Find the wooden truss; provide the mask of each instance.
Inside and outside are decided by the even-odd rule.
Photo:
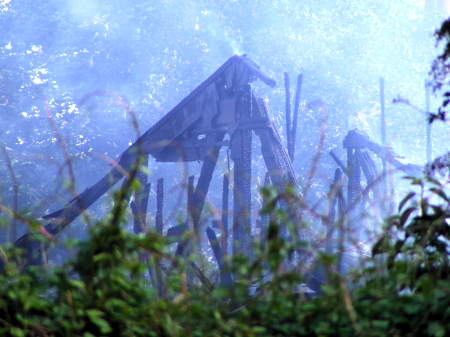
[[[260,140],[262,153],[272,184],[282,191],[288,184],[296,185],[296,180],[290,159],[270,118],[264,100],[260,98],[252,91],[250,83],[258,79],[271,87],[275,86],[275,81],[263,74],[257,65],[245,56],[233,56],[205,81],[145,133],[119,157],[115,166],[103,178],[70,201],[61,209],[45,216],[46,221],[45,230],[52,235],[58,234],[111,188],[115,184],[126,177],[139,157],[143,155],[146,163],[149,155],[162,162],[196,161],[201,160],[203,163],[197,185],[193,186],[188,208],[192,219],[194,230],[198,230],[199,221],[221,148],[225,146],[229,147],[234,165],[233,218],[234,253],[246,253],[250,251],[251,169],[251,153],[253,132]],[[36,263],[40,244],[34,237],[27,233],[16,241],[16,245],[26,251],[29,263]],[[146,210],[146,193],[136,197],[132,205],[136,230],[142,231],[143,222],[142,217]],[[145,189],[149,188],[146,178],[138,176]],[[162,220],[158,219],[158,231],[162,230]],[[208,236],[215,242],[214,236],[209,232]],[[227,134],[230,141],[224,140]]]

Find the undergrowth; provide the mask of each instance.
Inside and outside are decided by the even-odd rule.
[[[311,297],[297,289],[306,277],[285,266],[297,247],[306,243],[285,240],[282,231],[286,219],[275,203],[268,200],[266,210],[271,219],[265,244],[260,246],[251,260],[239,257],[228,263],[234,278],[232,286],[222,286],[208,279],[192,260],[174,257],[167,239],[152,231],[138,235],[127,232],[122,228],[124,205],[118,199],[111,216],[92,227],[89,240],[78,244],[76,257],[62,266],[54,268],[34,267],[21,270],[17,251],[7,245],[1,250],[4,267],[0,274],[0,336],[9,336],[276,336],[445,336],[450,334],[450,268],[449,263],[450,215],[448,191],[438,182],[428,178],[424,180],[413,179],[412,184],[417,191],[409,193],[400,204],[398,214],[385,220],[383,234],[373,248],[372,255],[350,278],[335,273],[338,257],[320,253],[319,261],[326,271],[326,281],[322,286],[322,294]],[[277,198],[269,193],[267,198]],[[163,281],[163,286],[156,284]]]

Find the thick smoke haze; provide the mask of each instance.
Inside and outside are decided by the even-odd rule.
[[[266,74],[277,80],[278,85],[274,90],[260,83],[253,85],[260,95],[266,97],[274,120],[284,136],[284,101],[283,72],[290,72],[292,83],[299,72],[304,75],[295,169],[302,184],[305,180],[322,129],[326,135],[315,183],[317,195],[323,195],[332,178],[334,163],[327,153],[334,148],[342,154],[342,139],[349,130],[356,128],[367,134],[373,141],[380,142],[380,116],[379,79],[385,78],[387,143],[405,163],[426,164],[425,84],[432,61],[438,53],[433,33],[447,13],[441,8],[429,8],[424,0],[345,0],[341,1],[293,0],[255,0],[251,1],[225,0],[116,0],[112,1],[94,0],[0,0],[0,140],[5,146],[20,182],[20,206],[39,216],[64,204],[71,195],[63,187],[71,172],[64,155],[72,157],[77,193],[91,185],[106,173],[110,166],[107,158],[116,158],[136,137],[130,113],[138,119],[141,133],[149,128],[232,55],[245,54],[257,63]],[[175,195],[185,167],[189,174],[198,174],[200,165],[194,162],[184,166],[151,162],[150,169],[153,178],[169,177],[167,189]],[[435,122],[432,128],[433,157],[448,151],[450,139],[446,126]],[[0,187],[2,201],[10,205],[12,186],[8,171],[2,169]],[[255,187],[260,183],[264,173],[255,160]],[[106,210],[111,200],[102,199],[96,208]],[[431,109],[435,110],[442,100],[432,95]],[[211,200],[218,205],[221,193],[212,193]],[[398,96],[410,103],[391,103]],[[227,166],[225,157],[218,167],[222,170]],[[6,162],[2,156],[0,163],[3,168]]]

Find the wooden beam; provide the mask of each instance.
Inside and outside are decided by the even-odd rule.
[[[156,214],[155,221],[156,231],[161,234],[163,233],[164,223],[163,225],[163,220],[164,196],[164,180],[165,179],[161,178],[157,181],[156,203]]]
[[[297,78],[297,84],[294,105],[293,119],[292,126],[291,147],[289,150],[290,157],[292,162],[294,162],[295,158],[296,141],[297,135],[298,120],[300,101],[302,86],[303,76],[301,73]]]
[[[224,136],[223,132],[219,134],[213,134],[209,136],[213,139],[211,143],[212,145],[203,161],[201,171],[192,199],[192,214],[194,229],[194,231],[199,231],[200,219],[202,210],[203,210],[210,184],[218,159],[221,146],[220,143]]]
[[[253,101],[254,117],[267,120],[268,125],[265,127],[255,129],[256,135],[260,138],[262,155],[270,177],[272,184],[276,187],[279,192],[283,192],[288,185],[297,186],[297,183],[291,160],[290,159],[286,149],[282,144],[281,139],[276,129],[270,121],[267,109],[263,100],[254,96],[253,97]]]
[[[286,139],[286,148],[289,150],[291,147],[291,101],[290,84],[290,80],[289,75],[286,71],[284,74],[285,101],[285,117]]]
[[[223,138],[224,134],[211,134],[210,137],[213,137],[210,144],[213,144],[203,162],[200,175],[195,189],[192,195],[192,199],[190,208],[194,233],[198,239],[200,237],[200,219],[202,210],[203,210],[212,177],[218,158],[221,146],[220,143]],[[184,254],[189,244],[187,239],[178,244],[176,252],[177,257]]]
[[[207,227],[206,233],[218,265],[220,276],[220,284],[225,287],[231,286],[233,282],[231,273],[226,269],[225,260],[224,262],[225,255],[217,237],[213,229]]]
[[[91,187],[85,190],[70,201],[66,206],[59,210],[43,217],[43,219],[50,221],[44,227],[45,231],[53,235],[56,235],[69,225],[73,221],[85,210],[95,202],[115,184],[124,177],[129,178],[133,166],[137,161],[139,148],[131,146],[127,151],[125,151],[118,162],[114,164],[114,168],[99,181]],[[26,265],[40,264],[40,254],[39,252],[42,248],[42,244],[37,238],[35,233],[29,232],[21,237],[15,242],[15,246],[22,249],[25,253]]]
[[[238,129],[232,135],[230,140],[231,148],[231,158],[233,161],[234,186],[233,193],[233,255],[241,255],[250,256],[252,252],[251,249],[251,163],[252,131],[247,129]],[[237,118],[238,124],[248,122],[251,118],[251,99],[252,99],[250,85],[239,92]]]
[[[229,174],[225,173],[223,176],[222,197],[222,201],[221,224],[222,234],[221,239],[221,243],[224,255],[226,256],[228,255],[229,233],[229,220],[228,222],[229,214]]]

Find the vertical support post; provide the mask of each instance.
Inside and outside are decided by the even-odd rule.
[[[431,132],[431,123],[428,122],[428,116],[430,112],[430,87],[429,83],[425,80],[425,100],[426,122],[426,157],[427,163],[431,163],[432,157],[432,151]]]
[[[356,202],[358,194],[360,190],[360,176],[359,167],[357,164],[357,157],[355,153],[355,148],[347,148],[347,160],[348,180],[347,193],[348,207],[355,207],[352,205]]]
[[[382,145],[386,147],[386,130],[385,109],[385,83],[384,78],[380,78],[380,107],[381,111],[380,120],[381,140]]]
[[[238,128],[233,134],[231,140],[231,158],[234,163],[234,185],[233,202],[234,206],[233,219],[233,254],[238,254],[250,256],[251,252],[251,160],[252,130],[242,128]],[[238,103],[237,120],[240,125],[251,120],[251,88],[248,84],[239,94]]]
[[[291,146],[291,105],[290,84],[290,80],[289,76],[287,72],[285,72],[284,75],[285,97],[286,101],[285,102],[285,112],[286,132],[286,136],[287,144],[286,148],[289,150]]]
[[[266,241],[267,237],[267,232],[269,221],[269,216],[266,214],[261,214],[260,221],[260,240],[262,245],[264,245]],[[264,180],[264,187],[266,187],[270,185],[271,184],[269,172],[266,172]],[[263,205],[264,207],[264,202]]]
[[[163,221],[163,217],[164,195],[164,180],[165,179],[161,178],[157,180],[157,192],[156,209],[157,207],[156,213],[156,217],[155,222],[157,233],[158,231],[161,235],[163,232],[163,228],[164,226]]]
[[[162,235],[164,227],[163,220],[164,196],[164,180],[165,179],[161,178],[157,180],[156,195],[156,209],[155,224],[155,228],[158,233]],[[162,297],[165,292],[165,287],[161,270],[161,266],[156,258],[154,267],[155,271],[154,276],[155,274],[156,286],[158,296]]]
[[[333,182],[330,187],[329,196],[329,207],[326,225],[327,226],[326,231],[326,237],[325,250],[328,254],[332,254],[334,250],[333,241],[333,236],[335,228],[336,223],[335,222],[337,202],[338,202],[338,191],[340,187],[341,182],[342,172],[338,167],[335,171]]]
[[[194,230],[197,236],[200,232],[200,217],[206,200],[206,196],[208,192],[213,173],[215,169],[218,159],[221,145],[216,144],[223,139],[224,133],[219,134],[212,134],[208,136],[209,138],[207,141],[212,145],[204,159],[199,178],[192,198],[192,214]]]
[[[231,286],[233,281],[231,273],[226,269],[224,258],[226,257],[213,230],[209,227],[207,227],[206,233],[215,257],[218,265],[220,276],[220,282],[221,286],[227,287]]]
[[[295,156],[295,152],[297,133],[298,120],[300,101],[302,85],[303,76],[301,73],[297,78],[297,84],[295,98],[294,106],[293,119],[292,126],[291,147],[288,149],[291,161],[294,162]]]
[[[342,186],[339,186],[337,194],[338,198],[338,215],[339,213],[338,228],[339,232],[338,233],[338,254],[337,269],[338,273],[343,273],[343,258],[345,238],[345,234],[344,227],[347,205],[346,203]]]
[[[359,162],[359,156],[358,154],[359,150],[351,147],[347,148],[347,160],[348,176],[347,199],[348,229],[354,236],[349,238],[359,239],[359,228],[354,227],[359,225],[357,220],[360,214],[360,210],[359,206],[361,202],[359,199],[361,192],[361,168]]]
[[[194,182],[195,178],[194,176],[190,176],[188,179],[187,194],[187,212],[188,218],[187,220],[189,225],[189,222],[192,222],[193,218],[193,206],[194,186]],[[187,227],[190,228],[190,226]]]
[[[223,176],[222,200],[222,211],[221,218],[222,230],[221,243],[224,255],[226,256],[228,255],[229,233],[229,223],[228,219],[229,209],[229,176],[226,172]]]
[[[140,184],[140,189],[134,193],[134,200],[130,205],[132,210],[134,221],[134,233],[141,233],[145,230],[146,224],[146,217],[148,201],[150,189],[151,186],[148,182],[148,177],[146,173],[142,171],[142,167],[148,168],[148,155],[143,156],[142,165],[136,175],[136,179]]]
[[[385,108],[385,82],[384,78],[380,78],[380,108],[381,112],[380,119],[380,129],[381,143],[384,148],[387,144],[386,131]],[[385,200],[382,200],[383,204],[386,205],[390,204],[391,197],[390,192],[389,180],[388,173],[388,162],[384,156],[382,160],[383,171],[382,173],[384,177],[383,182],[384,196]],[[384,206],[383,212],[386,216],[389,212],[389,206]]]
[[[143,155],[141,166],[136,174],[136,178],[140,185],[140,189],[134,192],[134,200],[130,204],[133,216],[133,222],[134,220],[133,229],[134,233],[137,234],[144,232],[147,228],[147,223],[146,218],[149,196],[151,185],[148,181],[148,175],[141,169],[148,166],[149,155]],[[147,265],[148,269],[148,273],[150,280],[155,287],[155,288],[159,288],[160,281],[157,277],[155,280],[155,271],[151,265]],[[148,263],[149,255],[148,253],[139,253],[139,257],[140,261],[144,263]]]

